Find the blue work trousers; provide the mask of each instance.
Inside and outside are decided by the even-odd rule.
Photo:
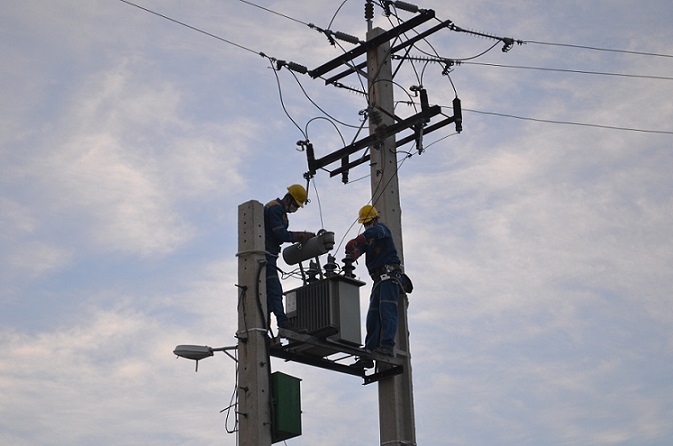
[[[275,316],[278,324],[288,320],[288,318],[284,310],[282,298],[283,292],[278,274],[277,265],[277,257],[273,256],[267,256],[266,273],[266,285],[267,301],[268,321],[270,321],[270,315],[272,312]]]
[[[394,350],[396,333],[398,321],[398,302],[400,291],[398,280],[388,279],[376,282],[373,286],[370,298],[370,303],[366,319],[366,328],[367,332],[365,340],[365,349],[372,350],[379,348],[383,349],[393,355]]]

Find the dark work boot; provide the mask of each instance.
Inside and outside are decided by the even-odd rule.
[[[364,369],[369,369],[374,367],[374,362],[372,359],[364,358],[359,358],[353,365],[353,367]]]

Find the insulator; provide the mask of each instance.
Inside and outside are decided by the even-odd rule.
[[[316,262],[312,261],[309,263],[309,267],[306,271],[307,278],[306,281],[308,283],[312,283],[318,280],[317,277],[320,272],[319,267],[319,266]]]
[[[421,105],[422,111],[427,111],[429,108],[429,101],[427,91],[423,88],[420,89],[420,93]],[[429,117],[424,120],[426,123],[430,122],[430,118]]]
[[[307,153],[307,162],[309,170],[305,175],[306,179],[312,178],[316,173],[317,168],[316,166],[316,162],[314,149],[312,143],[307,141],[306,151]]]
[[[462,113],[461,102],[459,98],[455,97],[453,101],[453,105],[454,119],[455,124],[456,132],[459,133],[462,131]]]
[[[356,45],[360,43],[360,40],[355,36],[354,36],[341,32],[338,31],[333,34],[337,39],[350,43],[351,43]]]
[[[365,18],[368,22],[369,21],[373,20],[374,16],[374,6],[372,2],[368,0],[366,4],[365,2]]]
[[[396,1],[392,3],[394,4],[396,8],[404,10],[409,12],[416,13],[420,10],[419,9],[416,5],[411,4],[401,1]]]
[[[354,274],[355,266],[353,266],[355,259],[347,255],[342,261],[345,265],[341,268],[344,273],[345,277],[355,278]]]
[[[333,256],[329,255],[328,255],[327,259],[327,263],[324,265],[325,275],[327,277],[332,277],[336,275],[336,271],[337,267],[336,260]]]
[[[288,69],[292,70],[293,71],[298,72],[302,74],[306,74],[308,70],[305,66],[292,62],[288,62],[286,65]]]
[[[369,119],[371,124],[377,126],[382,122],[382,118],[381,113],[377,110],[373,110],[373,109],[369,111]]]

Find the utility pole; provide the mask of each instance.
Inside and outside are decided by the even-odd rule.
[[[270,367],[267,346],[267,331],[266,327],[267,315],[265,269],[265,241],[263,207],[261,203],[252,200],[240,205],[238,211],[238,279],[239,283],[238,322],[237,336],[238,340],[238,403],[237,414],[239,422],[238,443],[242,446],[270,446],[272,442],[271,428],[270,383]]]
[[[381,445],[400,446],[416,445],[411,365],[407,312],[408,300],[406,294],[401,293],[398,304],[398,326],[396,338],[396,354],[403,359],[403,374],[379,381],[379,416]],[[371,151],[371,181],[372,201],[381,215],[381,220],[391,229],[400,259],[404,265],[401,217],[395,134],[377,141]],[[367,68],[369,97],[370,135],[376,135],[380,127],[387,127],[393,124],[394,108],[390,43],[386,41],[367,52]],[[375,28],[367,32],[367,40],[371,40],[383,33],[383,29]]]
[[[401,292],[399,298],[395,358],[364,351],[360,348],[328,340],[323,326],[315,330],[323,335],[297,333],[279,328],[279,336],[273,340],[268,338],[268,313],[266,297],[266,261],[263,204],[252,200],[239,205],[238,270],[238,339],[237,398],[238,444],[244,446],[270,446],[278,436],[278,418],[271,400],[271,355],[335,371],[361,376],[367,385],[378,381],[380,437],[380,446],[416,446],[415,420],[406,294]],[[390,228],[400,259],[404,265],[397,154],[397,147],[416,140],[419,153],[422,152],[422,136],[454,122],[458,133],[462,130],[462,114],[458,97],[453,100],[454,115],[428,126],[432,118],[442,113],[439,105],[430,106],[425,88],[420,87],[421,111],[404,118],[394,115],[392,54],[406,49],[437,31],[452,27],[452,21],[446,20],[408,38],[400,39],[406,33],[435,18],[435,11],[422,9],[402,1],[386,2],[417,15],[387,31],[372,27],[373,1],[367,0],[365,11],[368,30],[365,43],[343,33],[327,34],[360,45],[312,70],[292,62],[278,61],[277,65],[317,78],[325,79],[326,84],[340,85],[340,79],[355,73],[361,74],[366,65],[369,135],[318,159],[309,140],[298,142],[306,149],[308,166],[305,178],[312,179],[318,170],[339,162],[341,166],[330,171],[331,176],[342,174],[342,181],[347,184],[349,170],[367,162],[371,164],[371,196],[382,220]],[[337,350],[351,357],[372,356],[377,362],[377,372],[368,375],[361,367],[329,359],[329,355]],[[197,360],[212,355],[213,349],[201,347],[195,351],[188,349],[186,357]],[[368,149],[370,153],[354,159],[348,158],[359,151]],[[413,133],[396,141],[396,134],[410,129]],[[323,77],[344,65],[348,68],[327,78]],[[366,54],[367,61],[359,63],[354,60]],[[514,40],[499,38],[510,47]],[[281,337],[293,340],[285,345],[280,342]],[[400,42],[391,48],[391,41]]]

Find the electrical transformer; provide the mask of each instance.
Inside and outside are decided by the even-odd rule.
[[[296,327],[307,329],[310,335],[326,338],[335,342],[355,346],[361,346],[361,328],[359,289],[365,283],[353,278],[340,275],[332,275],[332,276],[317,280],[285,293],[286,303],[286,312],[292,324]],[[331,353],[327,351],[313,352],[324,356]]]

